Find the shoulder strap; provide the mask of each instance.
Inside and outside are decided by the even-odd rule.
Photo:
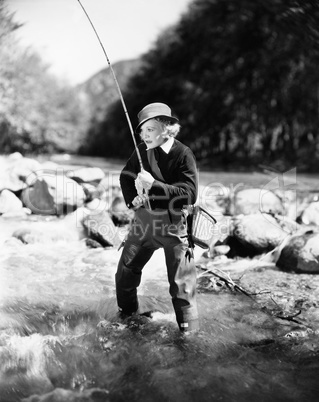
[[[151,150],[147,150],[147,155],[150,166],[153,174],[155,178],[156,179],[160,181],[165,182],[165,180],[159,168],[156,158],[155,159],[154,149],[149,149]]]

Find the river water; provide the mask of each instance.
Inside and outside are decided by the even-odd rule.
[[[178,330],[169,296],[163,252],[158,250],[145,268],[139,291],[141,311],[157,310],[152,319],[143,317],[121,321],[117,315],[114,286],[114,276],[120,252],[115,249],[91,249],[86,246],[82,229],[74,222],[72,216],[61,218],[31,216],[24,219],[0,218],[0,276],[0,402],[77,401],[174,401],[178,402],[209,401],[300,401],[317,400],[319,366],[308,349],[303,359],[285,334],[293,328],[288,324],[280,327],[276,319],[262,312],[247,296],[227,290],[211,292],[202,289],[198,291],[201,331],[184,337]],[[10,236],[21,227],[33,228],[34,237],[31,244],[23,244]],[[196,251],[196,258],[200,261],[202,249]],[[318,351],[315,347],[311,352],[318,356]]]

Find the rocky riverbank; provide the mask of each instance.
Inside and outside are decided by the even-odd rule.
[[[230,187],[214,180],[200,185],[198,204],[202,206],[216,218],[217,222],[210,237],[210,248],[205,250],[196,246],[195,251],[199,272],[198,285],[201,290],[216,292],[227,287],[235,292],[234,282],[216,277],[216,269],[233,274],[247,289],[247,293],[254,293],[264,307],[265,288],[274,299],[278,294],[279,300],[270,302],[269,308],[272,314],[288,315],[288,322],[301,309],[316,308],[318,297],[315,285],[319,268],[319,193],[312,189],[299,191],[295,170],[285,174],[286,186],[278,186],[273,179],[261,188],[235,183]],[[119,172],[111,169],[107,171],[99,167],[86,167],[66,168],[51,161],[39,162],[16,153],[1,159],[0,192],[0,212],[2,221],[10,222],[10,230],[4,224],[0,239],[5,240],[4,246],[18,240],[21,244],[46,243],[61,241],[85,241],[88,248],[117,248],[125,237],[132,214],[126,207],[118,182]],[[286,274],[286,292],[293,294],[292,300],[286,297],[282,289]],[[305,320],[311,328],[311,321],[307,314],[309,320]]]
[[[235,183],[230,187],[221,183],[213,182],[200,186],[198,203],[216,218],[217,222],[210,236],[210,249],[205,255],[212,259],[217,255],[222,254],[228,258],[252,257],[268,253],[280,269],[290,272],[309,273],[319,273],[319,191],[298,191],[296,171],[290,171],[281,178],[287,182],[285,186],[278,185],[279,179],[270,181],[261,188]],[[88,247],[118,247],[125,234],[126,228],[133,216],[133,212],[127,209],[118,183],[119,171],[105,171],[99,167],[83,167],[72,169],[66,169],[51,161],[41,163],[34,159],[23,157],[19,152],[0,159],[1,170],[0,181],[0,215],[4,218],[16,217],[22,219],[31,216],[60,217],[69,229],[73,226],[78,229],[80,237],[86,236]],[[37,233],[30,233],[30,229],[23,227],[12,235],[26,244],[37,237]]]
[[[125,206],[118,183],[118,171],[94,167],[67,167],[47,161],[41,162],[14,154],[0,160],[0,241],[1,245],[0,266],[2,280],[0,286],[0,356],[1,362],[0,399],[9,402],[20,400],[31,402],[43,401],[122,400],[130,393],[133,401],[162,400],[191,401],[221,400],[238,401],[261,399],[265,401],[316,401],[318,392],[319,315],[318,235],[317,192],[293,189],[290,181],[287,188],[251,185],[231,185],[212,179],[201,183],[198,202],[218,219],[211,237],[211,247],[206,250],[194,247],[198,274],[198,296],[201,330],[196,336],[181,340],[177,331],[168,294],[163,254],[157,251],[145,270],[139,291],[142,309],[156,308],[160,311],[150,322],[117,322],[114,294],[114,275],[119,256],[118,245],[127,232],[127,226],[132,216]]]

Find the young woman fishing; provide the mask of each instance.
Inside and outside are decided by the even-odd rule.
[[[135,216],[123,249],[116,273],[116,291],[118,305],[122,315],[129,316],[139,312],[137,289],[141,281],[142,269],[150,259],[155,250],[163,247],[165,255],[170,293],[178,325],[180,330],[189,332],[199,328],[196,294],[196,270],[194,260],[190,249],[187,231],[187,221],[184,211],[186,206],[194,204],[197,198],[198,184],[198,176],[195,157],[191,150],[175,138],[180,129],[178,119],[171,114],[171,109],[164,103],[153,103],[144,107],[138,115],[138,124],[136,130],[140,135],[142,142],[130,157],[120,175],[120,184],[127,207],[135,209]]]

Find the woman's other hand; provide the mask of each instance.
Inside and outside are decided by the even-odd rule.
[[[144,195],[138,195],[133,199],[132,204],[133,205],[135,209],[137,209],[144,205],[144,204],[148,199],[149,197],[147,195],[143,194]]]

